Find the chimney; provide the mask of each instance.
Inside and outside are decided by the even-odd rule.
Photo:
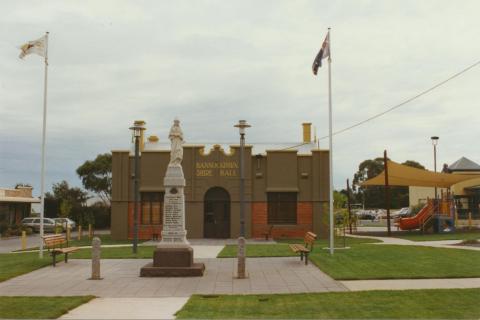
[[[302,123],[303,129],[303,143],[310,143],[312,142],[311,137],[311,123]]]
[[[141,131],[141,132],[139,144],[139,148],[140,152],[143,152],[144,148],[144,130]],[[140,126],[144,127],[146,123],[145,121],[141,120],[135,120],[134,123],[135,126]]]

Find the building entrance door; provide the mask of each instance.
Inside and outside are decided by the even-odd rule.
[[[213,187],[207,191],[204,197],[204,238],[230,238],[230,197],[228,192],[224,189],[220,187]]]

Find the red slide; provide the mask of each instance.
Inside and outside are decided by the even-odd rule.
[[[434,210],[433,204],[429,203],[424,206],[415,216],[407,218],[401,218],[399,221],[399,226],[401,230],[407,230],[416,229],[420,228],[423,221],[426,221],[427,218],[433,214]]]

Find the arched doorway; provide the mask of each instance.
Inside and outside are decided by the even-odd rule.
[[[204,200],[204,238],[230,238],[230,195],[224,188],[218,187],[212,187],[205,193]]]

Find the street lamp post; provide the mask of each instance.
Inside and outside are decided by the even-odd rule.
[[[246,120],[239,120],[239,123],[233,126],[239,128],[240,138],[240,203],[240,236],[238,239],[238,272],[237,276],[241,279],[246,277],[245,256],[246,256],[245,249],[245,197],[244,193],[245,181],[244,155],[245,141],[245,129],[252,126],[247,124]]]
[[[245,171],[244,164],[244,158],[245,136],[245,128],[252,127],[244,120],[240,120],[238,124],[233,126],[239,128],[240,138],[240,236],[245,238],[245,211],[244,190],[245,178],[244,169]]]
[[[432,136],[431,139],[433,147],[434,153],[434,172],[437,172],[436,159],[436,147],[438,143],[439,137],[437,136]],[[436,203],[438,198],[437,193],[437,188],[435,185],[435,201]]]
[[[137,253],[138,239],[138,212],[139,190],[139,140],[142,134],[143,130],[145,130],[143,121],[135,121],[133,126],[128,129],[132,130],[135,141],[135,147],[134,170],[134,204],[133,219],[134,224],[133,226],[134,230],[133,249],[133,253],[136,254]]]

